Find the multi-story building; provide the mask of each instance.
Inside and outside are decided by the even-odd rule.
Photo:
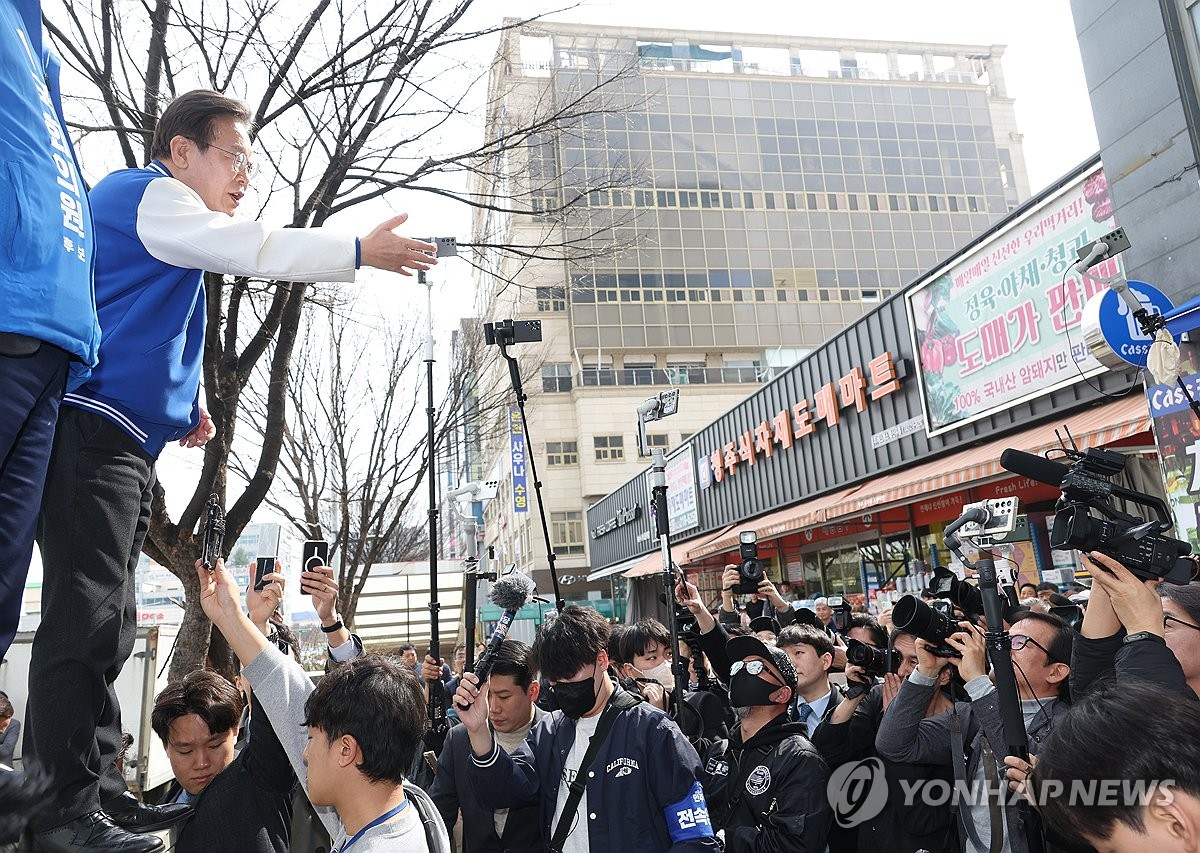
[[[513,200],[517,214],[480,213],[475,221],[476,243],[572,246],[564,261],[530,261],[519,253],[493,258],[494,275],[481,282],[485,319],[540,319],[543,343],[518,345],[529,397],[529,434],[516,441],[537,465],[565,599],[607,598],[607,582],[589,582],[585,508],[647,465],[636,450],[635,405],[662,388],[683,388],[679,414],[650,427],[651,444],[673,447],[878,302],[984,231],[1029,195],[1019,132],[1004,84],[1000,46],[845,41],[794,36],[655,30],[542,23],[505,34],[490,83],[489,139],[525,139],[498,157],[476,192]],[[487,538],[503,559],[533,570],[540,589],[549,592],[545,550],[531,494],[533,480],[508,433],[508,412],[501,412],[483,430],[483,456],[502,491],[486,510]],[[564,130],[520,132],[556,109],[575,117]]]

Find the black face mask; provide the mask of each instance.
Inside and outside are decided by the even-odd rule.
[[[735,708],[757,706],[767,706],[775,704],[770,698],[771,694],[780,689],[781,685],[770,683],[756,675],[751,674],[743,670],[733,675],[730,681],[729,697],[730,705]]]
[[[598,693],[595,683],[595,668],[592,677],[576,682],[566,682],[560,681],[553,685],[552,690],[559,707],[567,717],[577,720],[592,709],[596,704]]]

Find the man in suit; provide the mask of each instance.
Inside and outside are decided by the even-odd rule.
[[[793,706],[795,719],[805,724],[810,740],[820,725],[830,717],[841,699],[840,691],[834,690],[828,675],[834,659],[834,649],[832,641],[827,633],[808,625],[790,625],[780,631],[776,644],[790,656],[797,674],[796,698]]]
[[[542,843],[537,806],[492,810],[479,803],[469,780],[470,745],[467,728],[455,725],[449,732],[438,761],[438,769],[429,792],[450,831],[462,813],[463,850],[473,853],[496,853],[541,849]],[[532,726],[546,714],[535,705],[540,685],[534,678],[529,662],[530,647],[522,641],[507,639],[500,645],[489,680],[490,687],[489,724],[497,741],[510,754],[524,741]]]

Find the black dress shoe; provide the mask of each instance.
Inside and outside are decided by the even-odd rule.
[[[99,853],[154,853],[163,849],[163,842],[157,837],[131,833],[113,824],[101,810],[80,817],[61,826],[35,834],[38,848],[45,853],[80,853],[84,851],[95,851]]]
[[[179,803],[155,805],[141,803],[128,791],[116,800],[103,806],[103,810],[112,822],[124,829],[134,833],[152,832],[167,828],[190,816],[194,810],[191,805]]]

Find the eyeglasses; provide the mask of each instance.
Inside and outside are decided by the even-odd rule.
[[[745,669],[748,674],[757,676],[762,674],[765,671],[767,675],[776,680],[774,674],[767,668],[767,664],[761,660],[752,660],[748,661],[736,661],[731,664],[730,669],[730,677]]]
[[[234,173],[244,172],[248,178],[253,178],[256,171],[256,166],[253,162],[245,153],[232,151],[210,143],[205,147],[211,147],[228,155],[233,158]],[[199,145],[204,145],[199,140],[193,140]]]
[[[1168,614],[1164,614],[1164,630],[1173,630],[1172,622],[1200,631],[1200,626]]]
[[[1019,634],[1014,634],[1010,636],[1010,647],[1013,651],[1022,649],[1028,644],[1032,644],[1036,647],[1044,652],[1051,661],[1057,662],[1051,652],[1031,637]]]

